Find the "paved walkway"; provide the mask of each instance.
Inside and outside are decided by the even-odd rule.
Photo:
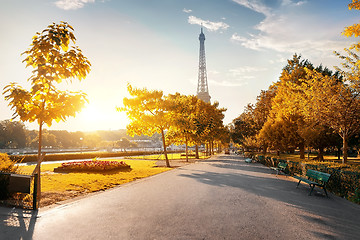
[[[14,209],[0,208],[0,239],[360,239],[360,206],[330,194],[330,198],[325,197],[321,189],[312,196],[308,196],[309,190],[308,185],[301,185],[297,190],[296,183],[291,177],[277,176],[269,169],[257,163],[246,164],[242,157],[231,155],[221,155],[212,159],[185,166],[154,176],[136,181],[105,192],[50,208],[45,208],[37,212]]]

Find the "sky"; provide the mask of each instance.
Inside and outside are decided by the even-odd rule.
[[[62,84],[59,88],[74,91],[82,91],[87,94],[89,102],[75,118],[70,117],[65,122],[55,123],[48,129],[53,130],[84,131],[124,129],[129,122],[124,112],[117,112],[115,107],[122,107],[123,97],[128,97],[127,84],[140,88],[161,90],[166,94],[180,93],[186,95],[196,95],[199,58],[199,35],[202,24],[206,38],[205,45],[208,85],[212,103],[217,100],[221,107],[226,108],[224,123],[228,124],[242,113],[247,104],[254,103],[261,90],[266,90],[273,83],[279,80],[282,69],[295,53],[310,61],[316,66],[321,64],[331,69],[335,66],[340,66],[341,62],[334,54],[335,50],[340,52],[358,39],[347,38],[341,34],[345,27],[359,22],[359,11],[348,9],[347,5],[351,0],[31,0],[0,0],[0,84],[1,92],[8,83],[15,82],[26,88],[31,89],[27,80],[31,75],[31,67],[25,68],[21,54],[30,47],[32,37],[52,23],[67,22],[75,28],[76,44],[92,64],[91,71],[85,80]],[[0,101],[0,120],[10,119],[13,113],[2,95]],[[37,129],[37,123],[25,123],[28,129]]]

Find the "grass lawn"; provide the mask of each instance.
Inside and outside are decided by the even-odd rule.
[[[131,171],[126,171],[116,170],[104,173],[54,173],[54,169],[62,164],[58,163],[50,164],[42,164],[41,169],[41,182],[42,198],[40,207],[52,204],[56,202],[64,200],[89,193],[107,189],[122,184],[170,170],[172,168],[158,167],[155,166],[156,161],[138,160],[122,160],[127,164],[131,166]],[[31,174],[36,166],[19,166],[20,173]],[[110,160],[113,161],[121,161],[119,160]],[[33,201],[30,198],[29,201]]]

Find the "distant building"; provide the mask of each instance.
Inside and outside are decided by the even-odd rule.
[[[207,74],[206,67],[205,48],[204,41],[205,43],[205,36],[203,32],[203,28],[201,28],[201,32],[199,36],[200,45],[199,62],[198,80],[197,93],[197,97],[205,102],[210,103],[210,97],[208,89]]]

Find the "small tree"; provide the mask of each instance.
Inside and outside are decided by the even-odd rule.
[[[28,80],[31,84],[30,92],[15,83],[11,83],[4,88],[5,100],[9,101],[9,105],[14,112],[13,118],[19,117],[21,121],[38,122],[39,126],[38,157],[38,164],[36,170],[39,175],[37,184],[38,188],[38,194],[37,198],[40,202],[40,167],[42,155],[41,153],[43,124],[51,125],[53,121],[64,121],[70,116],[74,116],[84,105],[86,101],[86,95],[81,92],[60,91],[55,86],[56,83],[60,83],[65,79],[71,81],[72,78],[84,79],[89,72],[91,64],[75,44],[76,39],[73,33],[74,28],[65,22],[58,24],[53,23],[40,33],[36,33],[31,44],[31,48],[23,53],[26,57],[23,62],[26,62],[26,67],[30,66],[34,68],[32,76]]]
[[[167,134],[167,138],[172,142],[176,144],[185,144],[186,160],[188,162],[188,146],[194,144],[193,137],[195,133],[195,121],[194,121],[197,104],[198,101],[201,101],[195,96],[187,96],[177,93],[174,95],[169,95],[166,100],[169,101],[169,108],[171,116],[171,126]]]
[[[167,146],[165,138],[165,132],[169,127],[169,122],[168,103],[165,99],[162,91],[133,88],[129,83],[128,87],[128,91],[132,98],[124,98],[123,101],[124,107],[116,109],[119,111],[125,111],[129,118],[131,122],[127,127],[128,132],[131,136],[144,134],[145,135],[151,136],[155,133],[161,134],[165,158],[167,167],[170,167],[170,165],[167,154]]]

